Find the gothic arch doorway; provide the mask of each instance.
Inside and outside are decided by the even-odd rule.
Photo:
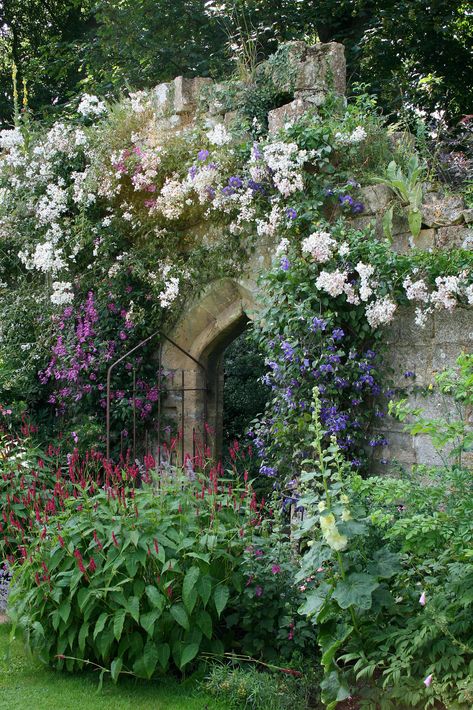
[[[223,369],[223,354],[228,345],[244,331],[255,310],[254,290],[234,279],[222,279],[211,284],[198,301],[191,304],[169,336],[173,342],[164,344],[162,354],[162,368],[171,375],[179,371],[186,384],[185,401],[183,392],[169,396],[164,404],[164,414],[175,420],[183,438],[182,454],[192,455],[196,448],[202,448],[207,443],[213,455],[220,456],[222,447],[224,374]]]

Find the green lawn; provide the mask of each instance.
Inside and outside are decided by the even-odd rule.
[[[10,658],[6,659],[10,626],[3,623],[0,627],[0,708],[12,710],[228,710],[225,706],[197,690],[195,683],[189,682],[180,685],[171,679],[153,682],[125,679],[116,686],[109,682],[105,682],[102,691],[97,695],[97,678],[94,674],[70,675],[49,670],[31,660],[26,656],[21,642],[17,640],[12,647]]]

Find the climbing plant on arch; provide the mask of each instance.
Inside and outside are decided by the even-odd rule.
[[[322,392],[324,422],[357,466],[369,437],[368,423],[377,410],[373,402],[381,392],[381,371],[373,345],[402,303],[416,303],[419,329],[429,312],[473,303],[472,254],[464,250],[421,252],[415,248],[403,255],[395,254],[388,239],[352,225],[351,218],[364,213],[359,188],[381,174],[390,160],[405,170],[407,160],[402,145],[392,143],[370,98],[361,96],[348,106],[340,97],[328,95],[324,104],[295,118],[268,135],[258,123],[238,119],[232,123],[196,121],[175,129],[160,117],[154,93],[138,92],[111,106],[95,96],[84,95],[77,108],[77,119],[43,129],[23,116],[13,129],[0,132],[1,227],[3,238],[1,308],[3,333],[1,351],[3,416],[8,421],[27,409],[49,429],[59,427],[76,441],[96,442],[102,434],[100,414],[105,408],[105,373],[110,362],[157,328],[172,330],[184,308],[211,282],[229,276],[261,293],[257,328],[269,364],[268,384],[274,388],[270,429],[274,445],[284,451],[290,435],[295,446],[310,404],[305,394],[317,379]],[[144,427],[155,415],[159,395],[155,386],[156,367],[149,349],[135,357],[140,397],[130,398],[130,369],[117,367],[112,385],[114,428],[123,431],[132,406],[137,408],[138,420]],[[272,475],[276,467],[261,447],[263,470]]]

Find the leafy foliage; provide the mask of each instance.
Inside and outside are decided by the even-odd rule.
[[[313,427],[315,456],[300,477],[307,489],[300,502],[306,506],[306,517],[298,528],[304,551],[299,579],[312,572],[310,585],[303,584],[307,599],[299,610],[315,621],[325,675],[322,685],[324,702],[330,708],[355,688],[365,708],[395,708],[400,702],[407,707],[429,707],[436,701],[467,708],[472,701],[471,666],[473,660],[471,612],[471,485],[471,473],[454,465],[433,470],[420,467],[399,477],[371,477],[364,480],[357,474],[348,474],[336,446],[324,451],[320,445],[321,436],[316,404]],[[461,356],[459,372],[443,372],[439,379],[459,401],[463,401],[469,388],[471,357]],[[421,423],[421,430],[435,434],[436,422]],[[457,443],[456,432],[450,432],[451,443]]]
[[[91,664],[109,672],[115,682],[121,673],[131,673],[146,678],[172,667],[182,670],[191,664],[203,649],[217,654],[223,651],[221,617],[229,602],[241,590],[242,576],[239,570],[243,548],[251,539],[250,510],[254,505],[249,488],[232,490],[231,483],[212,471],[210,477],[200,476],[193,482],[178,475],[162,480],[157,491],[149,486],[128,492],[109,486],[90,495],[85,491],[65,502],[64,511],[53,518],[31,544],[28,557],[16,572],[10,599],[10,614],[14,624],[24,628],[30,648],[47,664],[72,671]]]
[[[302,39],[343,42],[347,50],[349,76],[366,84],[388,110],[398,112],[404,102],[431,111],[445,105],[452,116],[458,117],[469,110],[471,104],[470,71],[471,20],[464,0],[440,0],[427,7],[423,0],[362,0],[355,5],[347,0],[312,0],[302,3],[297,0],[281,0],[277,2],[200,2],[184,0],[171,4],[160,0],[91,3],[87,0],[42,2],[27,0],[19,5],[13,0],[3,0],[2,59],[0,89],[3,101],[1,118],[9,119],[11,60],[18,66],[20,81],[28,81],[31,104],[35,111],[53,113],[85,88],[103,93],[131,87],[138,89],[151,86],[180,74],[223,77],[233,69],[232,59],[242,63],[247,55],[245,47],[252,46],[257,59],[268,57],[282,41]]]

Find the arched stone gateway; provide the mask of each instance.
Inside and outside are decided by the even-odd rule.
[[[219,454],[222,437],[223,387],[222,355],[226,347],[241,333],[255,311],[258,276],[268,267],[275,252],[274,238],[258,236],[244,271],[239,278],[224,278],[210,284],[197,300],[187,305],[180,320],[173,331],[165,334],[178,345],[163,344],[162,365],[164,370],[183,377],[164,402],[163,415],[169,414],[184,432],[183,451],[193,453],[193,430],[202,443],[204,422],[215,432],[212,449]],[[473,321],[471,309],[457,308],[454,313],[438,312],[430,315],[424,329],[414,328],[412,311],[399,308],[395,320],[384,332],[389,348],[385,364],[395,372],[395,384],[403,387],[406,371],[416,371],[416,385],[428,386],[437,370],[454,365],[460,351],[471,352],[473,340]],[[277,75],[281,63],[267,63],[259,69],[270,77],[289,102],[268,112],[268,125],[270,134],[310,109],[321,105],[329,91],[342,96],[345,92],[346,78],[344,48],[338,43],[318,44],[310,48],[303,41],[286,44],[284,77]],[[221,99],[225,92],[225,84],[215,84],[211,79],[178,77],[173,81],[155,88],[155,102],[161,117],[158,128],[172,132],[192,124],[199,117],[209,128],[221,123],[228,125],[237,119],[235,112],[229,111]],[[420,250],[447,249],[453,246],[471,247],[472,210],[466,209],[461,196],[446,196],[434,191],[426,184],[422,211],[422,227],[416,245]],[[380,458],[396,459],[404,465],[438,463],[438,457],[427,437],[412,437],[404,432],[402,424],[389,418],[379,421],[376,432],[387,436],[390,445],[379,452]],[[370,225],[382,237],[382,218],[392,198],[391,190],[383,185],[371,185],[359,189],[364,212],[351,220],[354,227],[364,228]],[[400,253],[409,251],[411,238],[407,219],[399,218],[393,224],[392,248]],[[212,234],[200,224],[197,238],[212,241]],[[435,416],[444,403],[430,401],[428,415]],[[185,380],[185,403],[179,390]]]
[[[197,301],[191,304],[169,336],[172,341],[164,344],[162,354],[162,366],[171,381],[179,372],[186,392],[172,392],[164,404],[164,414],[176,420],[183,437],[183,452],[190,454],[206,440],[214,454],[219,455],[221,451],[223,407],[223,353],[230,343],[243,332],[255,309],[255,292],[248,285],[231,278],[225,278],[211,283]]]

